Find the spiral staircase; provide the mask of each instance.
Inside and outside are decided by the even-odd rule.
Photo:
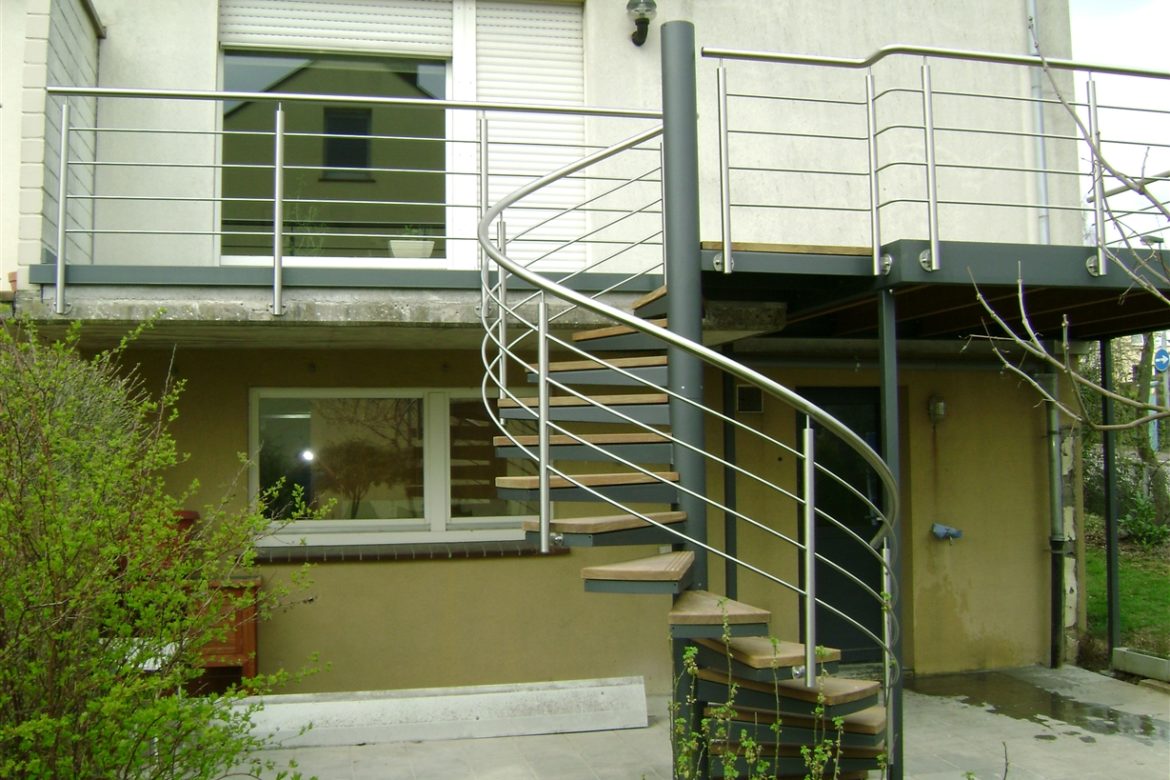
[[[478,233],[483,252],[484,400],[500,431],[494,442],[500,462],[497,495],[538,508],[525,530],[542,547],[631,547],[628,560],[581,569],[587,592],[671,595],[669,619],[676,685],[672,716],[676,773],[693,777],[805,777],[817,746],[824,748],[825,776],[863,777],[886,768],[897,731],[896,623],[890,605],[897,597],[893,544],[897,489],[892,474],[869,445],[839,421],[791,390],[700,342],[698,280],[662,247],[669,243],[670,204],[662,202],[661,178],[670,179],[670,155],[659,158],[657,126],[582,158],[511,193],[485,211]],[[608,189],[576,207],[587,211],[588,232],[520,260],[518,248],[570,209],[563,209],[508,236],[509,215],[548,185],[598,169]],[[716,371],[759,390],[771,410],[782,404],[807,421],[799,443],[782,441],[707,404],[700,379]],[[799,636],[776,636],[770,611],[708,591],[707,562],[727,562],[793,595],[799,611]],[[875,680],[843,674],[840,650],[817,643],[818,620],[827,613],[849,624],[882,652]],[[703,431],[717,422],[775,455],[754,463],[796,462],[796,479],[778,479],[706,446]],[[784,551],[790,564],[772,572],[759,562],[776,556],[742,554],[707,541],[708,521],[721,516]],[[816,432],[833,436],[870,468],[883,496],[831,473],[815,457]],[[833,525],[884,573],[876,586],[816,549],[817,526]],[[832,480],[876,521],[877,532],[867,538],[816,504],[815,485]],[[847,578],[881,611],[881,627],[876,629],[850,612],[855,605],[832,602],[817,594],[816,579],[827,576]],[[706,489],[706,473],[715,469],[759,496],[769,515],[757,518]],[[544,270],[560,249],[586,246],[587,265],[557,276]],[[616,269],[602,292],[589,296],[577,291],[580,276]],[[638,215],[647,231],[626,230],[624,240],[597,238],[630,215]],[[556,323],[573,314],[598,324],[570,333]],[[626,204],[620,209],[597,206],[604,196]],[[611,175],[617,169],[639,171],[624,178]],[[671,280],[647,292],[655,279]]]

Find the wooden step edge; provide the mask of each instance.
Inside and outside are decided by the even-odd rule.
[[[822,728],[828,719],[819,719],[799,714],[787,713],[748,707],[737,706],[730,712],[733,721],[769,725],[779,720],[782,726],[791,726],[797,728]],[[877,736],[884,732],[887,723],[886,708],[879,704],[841,717],[844,732],[870,736]]]
[[[632,303],[631,308],[635,312],[639,309],[664,297],[667,293],[667,286],[663,285],[639,297]]]
[[[653,525],[637,515],[627,514],[557,519],[551,520],[550,527],[553,532],[567,534],[594,534],[653,527]],[[686,520],[686,513],[678,511],[646,513],[646,516],[663,525],[672,525]],[[539,531],[539,519],[529,519],[522,522],[522,526],[525,531]]]
[[[697,639],[695,642],[719,654],[728,655],[735,660],[755,669],[765,669],[795,666],[805,664],[805,648],[804,644],[772,639],[767,637],[742,637],[731,639],[730,643],[725,645],[721,640],[709,639]],[[818,663],[831,663],[840,661],[841,651],[835,648],[822,648],[817,657]]]
[[[606,369],[612,367],[627,369],[638,368],[668,366],[668,357],[664,354],[607,359],[604,363],[597,360],[579,360],[551,362],[548,369],[552,373],[561,372]],[[528,371],[532,373],[538,373],[538,367],[533,365],[527,365]]]
[[[579,485],[589,487],[607,487],[664,483],[673,483],[679,480],[678,472],[653,472],[649,474],[638,472],[621,472],[619,473],[608,473],[573,475],[574,482],[570,482],[566,477],[554,476],[550,477],[550,488],[569,488]],[[495,483],[498,488],[513,489],[535,489],[539,487],[539,476],[502,476],[496,478]]]
[[[725,622],[729,625],[764,623],[770,621],[771,613],[767,610],[752,606],[704,591],[687,591],[679,596],[669,614],[669,624],[674,625],[718,625]]]
[[[629,326],[617,325],[594,329],[574,332],[570,338],[575,342],[581,342],[625,335],[630,335],[641,332]],[[650,324],[662,328],[666,328],[668,324],[666,318],[645,321]]]
[[[854,256],[872,256],[872,247],[821,245],[811,245],[747,242],[732,242],[732,251],[751,252],[763,252],[793,254],[837,255]],[[700,244],[702,250],[722,251],[722,242],[714,241],[706,241]]]
[[[805,686],[803,679],[768,682],[754,681],[732,676],[731,681],[741,688],[763,693],[816,704],[822,703],[826,707],[853,702],[877,695],[881,688],[880,683],[864,680],[852,680],[836,677],[823,677],[818,679],[816,685],[810,688]],[[728,683],[727,673],[708,669],[698,669],[697,676],[701,679],[724,685]]]
[[[549,407],[574,407],[595,406],[599,407],[614,406],[643,405],[661,405],[669,402],[669,396],[664,393],[631,393],[626,394],[583,397],[573,396],[554,396],[549,399]],[[536,397],[525,397],[520,399],[508,398],[498,399],[498,408],[532,408],[538,406],[540,400]]]
[[[676,582],[682,579],[692,567],[695,557],[692,551],[677,551],[618,563],[589,566],[581,569],[582,579],[589,579],[615,581],[637,581]]]
[[[669,443],[670,439],[664,434],[649,432],[633,433],[578,434],[576,437],[565,434],[551,434],[549,438],[550,445],[556,446],[571,445],[585,446],[585,442],[600,445],[647,444]],[[516,435],[516,442],[523,446],[539,446],[539,436],[534,434]],[[493,446],[498,447],[513,446],[513,439],[505,435],[493,436]]]

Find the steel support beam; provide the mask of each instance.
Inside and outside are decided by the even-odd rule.
[[[1104,495],[1104,519],[1106,538],[1106,576],[1108,652],[1111,660],[1114,648],[1121,646],[1118,538],[1119,497],[1116,474],[1116,432],[1108,427],[1116,423],[1114,403],[1110,396],[1113,391],[1113,361],[1111,340],[1104,339],[1099,342],[1101,371],[1102,401],[1102,423],[1105,428],[1102,432],[1102,459]]]
[[[896,484],[901,485],[899,401],[895,298],[892,291],[887,289],[879,293],[879,349],[882,452]],[[887,692],[887,739],[889,755],[889,780],[900,780],[903,776],[903,722],[902,695],[904,675],[902,644],[902,633],[899,629],[891,644],[891,654],[897,665],[897,677]],[[891,578],[897,590],[888,605],[895,626],[901,627],[901,594],[903,590],[902,561],[903,537],[900,518],[891,530],[890,544],[892,553],[890,557]],[[886,506],[894,506],[889,500],[897,497],[887,497]]]
[[[701,343],[701,292],[699,222],[696,66],[694,25],[686,21],[672,21],[662,25],[663,122],[664,192],[664,253],[669,284],[668,299],[668,320],[670,330],[696,343]],[[669,389],[679,397],[670,398],[671,424],[674,436],[697,449],[674,445],[674,468],[680,475],[680,485],[699,496],[706,495],[705,484],[704,433],[702,412],[685,400],[703,401],[703,366],[699,359],[672,346],[669,352]],[[706,541],[706,515],[704,502],[680,490],[677,506],[687,513],[687,534],[700,542]],[[708,583],[706,551],[695,548],[694,587],[705,590]]]

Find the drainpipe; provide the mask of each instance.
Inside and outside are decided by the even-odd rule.
[[[1039,244],[1051,244],[1051,232],[1049,206],[1044,108],[1044,74],[1041,68],[1031,68],[1031,89],[1034,129],[1035,135],[1033,140],[1036,172],[1037,197],[1040,207],[1037,212]],[[1037,8],[1037,0],[1027,0],[1027,14],[1031,22],[1031,28],[1028,32],[1029,54],[1039,55],[1039,16]]]
[[[1064,656],[1065,564],[1069,542],[1065,535],[1063,503],[1063,475],[1061,445],[1060,413],[1055,403],[1046,402],[1049,480],[1050,546],[1051,554],[1051,621],[1050,664],[1053,669],[1062,666]],[[1055,398],[1059,390],[1058,374],[1043,374],[1038,379],[1050,395]]]

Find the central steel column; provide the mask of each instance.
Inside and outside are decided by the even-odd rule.
[[[669,329],[693,342],[701,342],[701,309],[695,35],[692,23],[673,20],[662,25],[663,126],[664,242],[666,273],[669,279],[668,310]],[[669,351],[669,389],[680,396],[699,402],[703,401],[703,366],[699,359],[672,346]],[[672,396],[670,403],[672,434],[700,450],[704,448],[703,414],[691,405]],[[674,448],[674,469],[679,472],[680,486],[705,496],[705,459],[696,452],[676,444]],[[687,513],[686,530],[691,538],[706,542],[706,515],[704,502],[680,492],[678,507]],[[693,587],[704,590],[708,585],[707,554],[701,549],[694,549]]]
[[[882,429],[882,453],[896,485],[900,485],[900,440],[896,314],[894,295],[890,288],[879,292],[880,394]],[[899,630],[892,647],[892,655],[898,666],[898,677],[887,693],[887,744],[890,780],[900,780],[903,776],[903,732],[902,693],[905,670],[903,665],[901,604],[904,581],[902,574],[902,538],[900,518],[893,527],[891,537],[892,554],[890,561],[893,581],[898,589],[898,597],[892,600],[888,607]],[[887,500],[885,507],[893,505]]]

